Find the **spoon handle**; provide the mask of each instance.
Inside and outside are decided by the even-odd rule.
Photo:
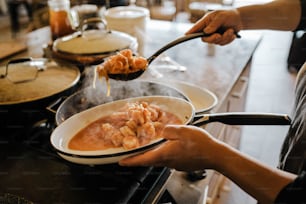
[[[210,34],[209,34],[202,32],[200,33],[194,33],[182,36],[171,42],[167,44],[154,53],[152,56],[147,59],[148,63],[149,64],[162,53],[172,47],[183,42],[191,40],[196,38],[203,37],[207,37],[215,33]],[[235,33],[235,34],[237,38],[241,38],[241,36],[237,33]],[[224,31],[219,30],[219,31],[215,32],[218,33],[222,34]]]

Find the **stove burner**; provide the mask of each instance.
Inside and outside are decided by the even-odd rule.
[[[52,147],[49,140],[50,135],[55,127],[54,122],[46,120],[42,120],[26,131],[19,132],[19,134],[1,136],[0,145],[0,178],[1,182],[0,189],[0,199],[12,200],[19,199],[24,201],[37,203],[94,203],[149,203],[160,194],[160,190],[169,176],[170,172],[167,168],[140,167],[134,168],[126,167],[122,167],[117,164],[90,166],[82,165],[71,163],[59,157]]]

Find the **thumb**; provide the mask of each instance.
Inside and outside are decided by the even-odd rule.
[[[182,125],[167,125],[163,130],[161,134],[161,135],[164,139],[171,140],[177,140],[179,139],[179,135],[181,131]]]

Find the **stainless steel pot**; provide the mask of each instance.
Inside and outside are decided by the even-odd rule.
[[[30,103],[41,99],[48,98],[64,91],[76,85],[80,78],[80,72],[77,67],[60,65],[54,62],[44,58],[35,59],[29,58],[23,58],[21,59],[15,59],[8,62],[6,66],[0,67],[0,106]]]
[[[123,82],[112,80],[110,80],[111,94],[110,96],[107,96],[105,86],[99,83],[97,83],[101,85],[94,88],[91,86],[88,87],[76,92],[64,100],[56,110],[54,107],[59,103],[56,102],[48,107],[48,111],[55,113],[55,120],[58,125],[72,116],[78,113],[93,107],[106,103],[122,99],[144,96],[152,96],[156,95],[163,96],[170,96],[180,98],[190,102],[190,100],[187,96],[177,89],[158,82],[153,82],[141,80],[136,80],[127,82]]]
[[[8,62],[6,66],[0,67],[0,111],[1,127],[5,128],[8,127],[12,127],[23,126],[31,122],[46,109],[49,103],[62,95],[68,94],[70,95],[79,82],[80,76],[80,72],[77,67],[61,65],[44,58],[37,59],[27,58],[22,58],[20,59],[15,59]]]
[[[190,104],[193,110],[188,113],[189,122],[185,124],[188,124],[199,126],[212,122],[219,122],[231,125],[289,125],[291,121],[290,117],[286,114],[267,113],[259,112],[254,113],[246,112],[209,113],[197,113],[191,103],[190,99],[182,92],[176,89],[161,83],[140,80],[125,82],[120,82],[112,80],[110,82],[112,87],[111,96],[106,96],[106,88],[102,86],[94,88],[90,86],[73,94],[66,99],[61,104],[57,110],[53,110],[52,105],[48,108],[50,111],[55,113],[55,118],[57,125],[59,125],[73,115],[93,107],[103,104],[124,99],[131,100],[131,98],[142,97],[159,96],[164,101],[169,96],[168,104],[163,105],[168,109],[176,114],[184,109],[190,109]],[[171,104],[178,103],[179,99],[183,99],[187,102],[186,104],[182,103],[182,107],[176,110],[171,107]],[[160,100],[158,97],[156,100]]]

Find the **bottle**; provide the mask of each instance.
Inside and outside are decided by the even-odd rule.
[[[74,32],[72,25],[70,13],[70,1],[68,0],[50,0],[48,1],[49,11],[49,21],[51,29],[52,36],[52,40],[54,40],[60,37],[70,34]]]

